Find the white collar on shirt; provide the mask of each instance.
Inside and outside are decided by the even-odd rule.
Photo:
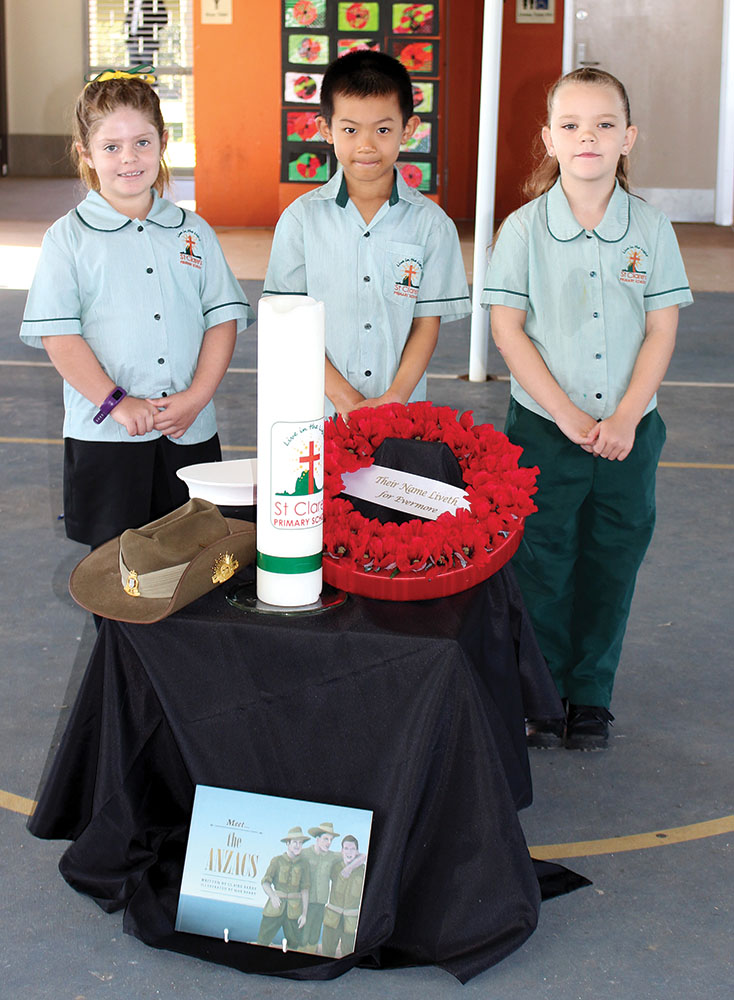
[[[89,191],[86,198],[75,210],[76,214],[87,227],[100,231],[109,232],[118,231],[133,221],[117,211],[97,191]],[[177,228],[184,223],[186,216],[185,211],[166,199],[161,198],[156,191],[152,189],[153,203],[145,220],[164,228]]]
[[[548,231],[554,239],[563,242],[571,241],[585,231],[583,226],[578,222],[571,210],[559,179],[546,194],[546,220]],[[628,231],[630,222],[630,195],[615,181],[615,187],[602,220],[592,231],[603,241],[612,243],[622,240]]]

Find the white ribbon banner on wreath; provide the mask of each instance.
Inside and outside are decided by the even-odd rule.
[[[455,513],[458,508],[470,509],[470,504],[463,490],[432,479],[376,465],[343,474],[344,494],[379,504],[419,517],[434,520],[446,512]]]

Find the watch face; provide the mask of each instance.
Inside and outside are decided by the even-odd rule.
[[[112,398],[117,401],[123,398],[124,392],[120,389],[116,389],[112,394]]]

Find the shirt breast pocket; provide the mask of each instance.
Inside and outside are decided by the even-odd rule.
[[[412,308],[418,296],[422,275],[425,248],[421,245],[393,242],[387,242],[385,252],[385,261],[383,287],[384,295],[388,301],[399,306],[404,305]]]

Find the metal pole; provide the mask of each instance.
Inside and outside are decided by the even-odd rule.
[[[496,179],[497,135],[503,7],[502,0],[485,0],[484,13],[477,182],[473,266],[472,312],[471,320],[469,374],[469,381],[485,381],[487,374],[487,355],[489,328],[488,312],[479,305],[488,258],[487,252],[494,231],[494,206]]]
[[[724,0],[723,10],[721,76],[719,115],[719,131],[715,196],[715,224],[731,227],[734,218],[734,12],[731,0]]]

